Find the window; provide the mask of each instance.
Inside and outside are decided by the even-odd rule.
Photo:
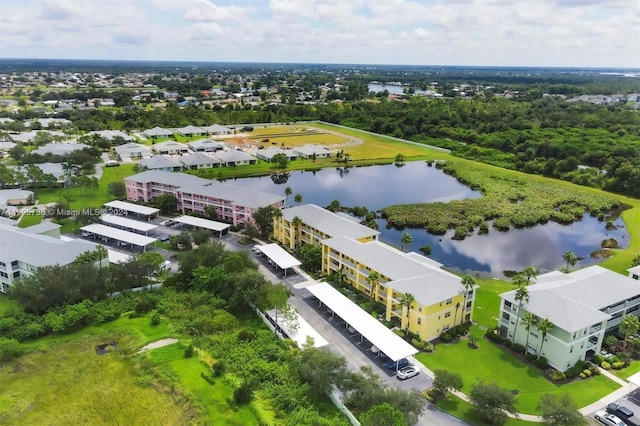
[[[447,306],[448,305],[452,304],[452,299],[447,299],[446,302]]]
[[[420,325],[421,325],[421,318],[418,318],[417,320],[417,324]]]
[[[422,312],[422,308],[420,305],[418,308],[418,312]]]
[[[512,303],[508,301],[505,301],[504,304],[506,308],[510,308],[512,307]]]
[[[13,273],[13,278],[18,278],[20,277],[20,273],[21,272],[17,271]]]
[[[503,313],[502,317],[503,319],[508,321],[510,319],[510,315],[508,313],[504,312]]]
[[[11,262],[11,266],[14,267],[18,265],[18,261],[16,260]]]
[[[446,312],[445,314],[445,318],[447,318],[451,316],[451,312]]]
[[[450,326],[449,325],[445,325],[443,329],[443,331],[445,331],[449,330]]]

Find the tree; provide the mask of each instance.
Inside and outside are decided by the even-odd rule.
[[[411,306],[415,300],[415,298],[412,294],[408,293],[404,293],[401,298],[400,302],[403,307],[407,308],[407,321],[405,329],[405,334],[408,333],[410,322],[410,316]]]
[[[413,241],[411,234],[404,232],[401,236],[400,240],[401,244],[401,249],[404,253],[405,252],[407,251],[408,247]]]
[[[259,230],[262,237],[266,237],[273,232],[273,219],[278,213],[281,217],[281,211],[278,209],[276,209],[272,206],[258,208],[252,215],[255,222]]]
[[[153,200],[153,204],[164,214],[171,214],[177,211],[178,202],[177,198],[173,195],[169,194],[164,194],[157,197]]]
[[[469,293],[473,291],[476,285],[475,279],[470,274],[466,274],[462,277],[461,282],[461,284],[464,288],[465,292],[464,301],[465,311],[467,308],[467,301],[469,294]]]
[[[278,312],[283,311],[289,308],[288,301],[292,294],[290,290],[284,284],[280,283],[271,286],[267,293],[267,299],[270,308],[275,308],[275,319],[276,325],[278,322]]]
[[[473,387],[469,395],[470,401],[477,409],[482,420],[492,424],[503,424],[506,420],[509,413],[516,415],[516,401],[515,396],[508,390],[501,388],[495,383],[486,383],[482,381]]]
[[[530,330],[535,327],[537,326],[538,321],[538,317],[533,314],[529,312],[527,313],[526,313],[522,321],[522,322],[525,326],[525,328],[527,332],[526,341],[524,350],[524,354],[526,354],[528,350],[528,345],[530,334]]]
[[[518,307],[518,311],[516,314],[516,318],[513,337],[512,342],[516,343],[515,342],[519,319],[521,310],[524,304],[529,302],[529,293],[526,285],[527,281],[521,273],[517,273],[513,278],[513,283],[516,285],[515,296],[514,298],[517,303]]]
[[[640,266],[640,254],[636,254],[632,260],[630,267],[633,267]]]
[[[536,268],[530,265],[529,265],[521,272],[526,279],[528,285],[529,284],[530,284],[531,279],[535,279],[537,276],[537,272]]]
[[[380,278],[379,274],[375,271],[371,271],[367,277],[366,279],[367,283],[371,285],[371,295],[373,300],[377,301],[377,299],[378,287]]]
[[[386,402],[372,407],[360,416],[360,424],[363,426],[408,426],[408,424],[402,413]]]
[[[628,337],[637,334],[640,328],[640,321],[637,316],[632,314],[628,314],[623,317],[620,324],[619,328],[621,333],[624,337],[624,345],[626,348],[628,341]]]
[[[291,224],[294,228],[295,235],[294,240],[296,248],[300,240],[300,228],[302,224],[302,220],[297,216],[296,216],[292,219]]]
[[[545,318],[546,319],[539,320],[536,326],[537,330],[542,334],[541,338],[542,338],[540,346],[537,357],[538,360],[542,353],[543,346],[548,332],[552,330],[554,326],[552,322]]]
[[[284,192],[285,194],[285,205],[287,204],[288,198],[291,194],[292,196],[292,188],[290,187],[286,187]]]
[[[303,199],[302,195],[301,194],[297,194],[294,196],[294,200],[298,206],[299,205],[302,203]]]
[[[162,264],[165,260],[163,256],[159,252],[148,251],[138,256],[138,261],[143,264],[148,266],[149,270],[153,273],[158,273]]]
[[[445,397],[446,397],[451,390],[461,390],[463,386],[463,382],[462,377],[460,374],[441,369],[442,370],[435,370],[434,373],[433,387]]]
[[[347,365],[344,357],[328,350],[312,347],[308,347],[300,352],[300,357],[298,366],[299,378],[305,382],[309,383],[311,392],[318,396],[320,396],[332,390],[333,386],[340,386],[348,375]]]
[[[336,212],[340,210],[341,209],[341,205],[339,200],[338,199],[334,199],[327,208],[327,210],[334,212]]]
[[[124,183],[119,181],[115,181],[117,182],[112,182],[108,184],[108,193],[119,199],[123,199],[126,195],[126,188]]]
[[[304,243],[298,251],[298,256],[304,267],[312,272],[316,272],[322,268],[322,252],[321,248],[315,245]]]
[[[18,162],[19,162],[23,159],[26,154],[26,150],[22,144],[16,144],[16,145],[8,150],[8,154],[14,159]]]
[[[214,221],[218,219],[218,215],[215,207],[213,206],[206,206],[204,209],[204,211],[208,219],[213,220],[215,220]]]
[[[276,154],[272,157],[271,162],[276,168],[281,169],[283,170],[287,168],[289,161],[289,159],[286,154],[282,153],[277,153],[279,154]]]
[[[547,425],[556,426],[574,425],[578,426],[587,424],[582,414],[578,411],[576,406],[572,399],[565,393],[561,398],[554,394],[542,394],[536,410],[541,412],[541,416]]]
[[[567,251],[562,255],[563,259],[566,263],[566,268],[569,269],[569,266],[574,266],[578,263],[579,259],[575,253],[571,251]]]

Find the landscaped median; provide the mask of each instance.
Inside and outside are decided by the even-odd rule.
[[[478,349],[470,349],[465,341],[448,344],[437,344],[434,353],[419,353],[416,358],[432,371],[443,369],[459,373],[463,380],[462,393],[469,394],[473,386],[482,380],[486,382],[495,382],[501,387],[517,393],[517,412],[535,415],[541,414],[536,410],[542,394],[554,394],[558,396],[568,394],[578,407],[587,406],[619,388],[618,384],[601,375],[585,380],[578,379],[566,384],[558,385],[547,380],[543,375],[542,371],[533,365],[519,359],[507,348],[499,347],[481,337],[482,333],[476,325],[470,332],[478,336]],[[447,404],[443,402],[443,410]]]

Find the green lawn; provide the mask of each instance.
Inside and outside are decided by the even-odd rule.
[[[640,361],[632,361],[628,366],[620,370],[609,370],[610,372],[623,379],[626,379],[636,373],[640,372]]]
[[[480,325],[487,328],[491,328],[497,326],[497,317],[500,311],[500,301],[499,294],[513,289],[513,285],[509,282],[497,279],[489,278],[487,279],[476,279],[476,283],[481,287],[476,292],[474,313],[473,320]]]
[[[597,376],[587,380],[580,380],[562,385],[553,384],[545,379],[539,369],[516,358],[510,350],[504,347],[499,347],[488,341],[478,338],[480,348],[476,350],[469,349],[465,341],[453,344],[439,344],[433,353],[421,353],[416,356],[422,363],[432,370],[443,369],[456,372],[462,375],[464,384],[462,391],[468,395],[473,386],[481,380],[489,382],[495,382],[502,387],[511,390],[518,389],[518,412],[530,414],[536,414],[536,407],[542,394],[569,394],[578,407],[583,407],[618,389],[618,385],[610,380],[603,376]],[[483,333],[476,327],[472,328],[472,332],[479,337]]]
[[[108,193],[108,184],[114,182],[122,182],[125,177],[135,174],[134,168],[135,164],[122,164],[117,167],[103,167],[103,175],[99,182],[99,188],[93,192],[79,187],[69,188],[45,188],[37,190],[36,193],[40,204],[50,203],[54,203],[64,199],[70,199],[70,208],[74,209],[91,208],[101,207],[105,203],[114,199],[114,197]]]
[[[2,294],[0,294],[0,315],[1,315],[8,310],[14,308],[18,308],[19,306],[17,302],[6,295]]]
[[[441,409],[449,413],[474,425],[483,425],[485,424],[481,419],[471,404],[453,395],[450,395],[446,398],[439,401],[436,405]],[[504,425],[507,426],[523,426],[540,425],[540,423],[521,420],[520,419],[508,418]]]
[[[21,219],[18,226],[21,228],[25,228],[31,226],[39,224],[42,221],[43,217],[41,214],[24,214]]]
[[[211,424],[240,426],[260,423],[261,420],[270,424],[274,421],[271,413],[261,407],[259,400],[255,400],[249,405],[233,407],[226,401],[235,389],[224,377],[216,378],[213,385],[202,378],[201,374],[211,375],[211,369],[206,367],[205,363],[196,357],[190,358],[184,358],[184,347],[178,344],[174,344],[148,352],[148,356],[154,364],[166,369],[173,375],[178,378],[178,383],[182,388],[187,389],[196,404],[200,406],[207,416]],[[267,418],[259,419],[255,413],[259,413]]]
[[[117,352],[97,356],[95,350],[96,345],[111,341],[117,341],[120,349],[134,347],[127,334],[113,333],[105,331],[91,335],[84,332],[82,336],[76,335],[68,341],[37,350],[1,367],[2,386],[0,386],[0,423],[4,425],[24,425],[135,424],[193,424],[197,419],[197,412],[168,392],[158,392],[154,386],[141,386],[138,381],[137,364],[135,360],[119,356]]]

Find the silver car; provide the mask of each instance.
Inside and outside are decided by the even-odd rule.
[[[405,380],[416,376],[419,374],[419,369],[415,366],[408,366],[401,369],[397,372],[397,378],[401,380]]]

